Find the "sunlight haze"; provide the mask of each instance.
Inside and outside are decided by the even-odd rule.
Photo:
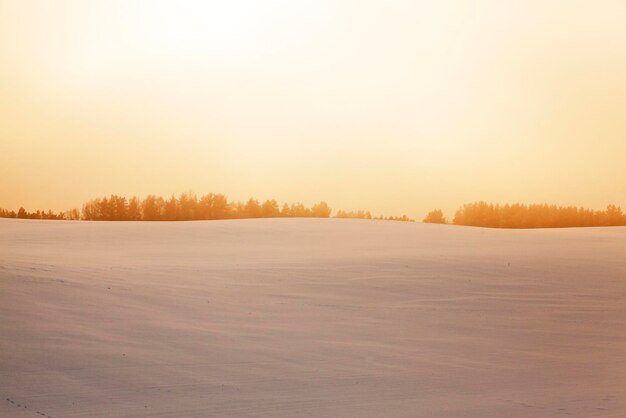
[[[137,195],[221,192],[233,199],[258,198],[309,204],[325,199],[333,209],[368,209],[373,213],[404,214],[420,219],[429,210],[440,206],[448,216],[462,203],[480,200],[495,202],[540,202],[601,208],[610,203],[626,206],[626,29],[626,4],[622,1],[535,1],[510,4],[496,1],[386,2],[348,1],[111,2],[83,1],[46,2],[0,0],[0,207],[63,210],[80,206],[85,200],[108,194]]]

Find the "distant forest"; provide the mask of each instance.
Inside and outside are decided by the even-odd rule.
[[[118,221],[177,221],[288,217],[304,217],[329,218],[333,210],[323,201],[307,208],[301,203],[279,205],[275,199],[262,202],[252,198],[245,202],[231,202],[222,194],[210,193],[199,198],[194,193],[183,193],[177,197],[173,196],[167,200],[160,196],[148,195],[143,201],[137,197],[128,198],[116,195],[90,200],[84,204],[81,211],[74,209],[64,212],[56,213],[49,211],[28,212],[22,206],[17,212],[0,209],[0,217],[28,219],[73,220]],[[405,215],[399,217],[389,216],[373,216],[367,211],[338,211],[335,217],[403,221],[414,221]]]
[[[626,216],[618,206],[610,205],[603,211],[594,210],[570,206],[566,207],[544,204],[507,204],[503,205],[480,202],[466,204],[456,211],[452,224],[459,225],[499,228],[553,228],[576,227],[613,226],[626,226]],[[423,221],[430,223],[448,223],[441,210],[437,209],[428,213]]]

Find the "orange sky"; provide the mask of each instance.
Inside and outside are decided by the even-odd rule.
[[[129,195],[222,192],[232,199],[269,198],[308,204],[325,198],[334,209],[369,209],[376,213],[407,214],[420,219],[427,210],[439,206],[450,215],[462,203],[481,199],[496,202],[544,202],[600,208],[611,202],[626,208],[626,2],[620,1],[338,1],[235,1],[222,2],[0,1],[0,207],[61,210],[80,205],[87,199],[112,193]]]

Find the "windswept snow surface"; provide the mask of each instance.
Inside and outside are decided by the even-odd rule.
[[[0,416],[6,417],[399,417],[626,417],[626,228],[502,230],[393,222],[326,219],[267,219],[255,220],[162,223],[33,221],[0,220]]]

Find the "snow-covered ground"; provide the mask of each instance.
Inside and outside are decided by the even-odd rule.
[[[250,220],[164,223],[122,223],[0,220],[0,417],[129,417],[152,416],[187,417],[626,417],[626,228],[601,228],[546,230],[498,230],[391,222],[327,219],[266,219]]]

